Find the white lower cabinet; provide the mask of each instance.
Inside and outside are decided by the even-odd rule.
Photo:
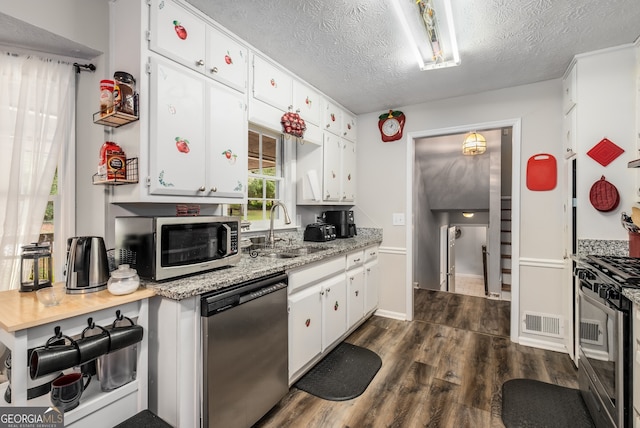
[[[365,314],[365,299],[364,286],[365,282],[364,269],[362,266],[360,266],[347,272],[347,281],[348,305],[347,324],[348,328],[353,327]]]
[[[322,312],[321,285],[316,285],[293,294],[289,298],[289,372],[290,376],[298,371],[309,361],[322,352],[322,333],[321,322]]]
[[[348,305],[347,326],[349,329],[356,325],[361,320],[365,314],[365,295],[364,291],[365,283],[364,270],[363,266],[364,260],[364,250],[360,250],[347,255],[347,301]]]
[[[377,309],[379,301],[380,278],[379,269],[379,265],[377,256],[378,252],[378,246],[365,249],[364,281],[365,307],[365,314],[367,315],[372,313]]]
[[[327,280],[322,283],[322,350],[324,351],[342,336],[347,331],[347,305],[346,278],[344,272]]]
[[[378,307],[377,245],[323,262],[318,262],[288,272],[289,280],[289,383],[292,384],[316,363],[338,343],[359,326]]]

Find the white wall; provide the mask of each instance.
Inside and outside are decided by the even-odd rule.
[[[96,72],[83,72],[76,76],[77,87],[76,96],[76,228],[75,235],[93,235],[104,236],[105,220],[105,187],[91,185],[91,177],[96,172],[99,149],[105,140],[104,127],[93,124],[92,115],[99,107],[99,80],[109,77],[105,72],[107,68],[105,62],[106,54],[90,60],[97,68]],[[108,52],[109,38],[109,2],[105,0],[59,0],[48,2],[37,0],[23,0],[19,1],[3,1],[1,12],[53,33],[101,52]],[[90,61],[78,61],[81,65]]]
[[[637,170],[627,168],[627,163],[640,157],[636,149],[635,125],[636,81],[636,65],[635,50],[631,45],[623,48],[578,56],[576,61],[577,73],[577,125],[576,129],[577,153],[577,191],[578,209],[577,239],[628,240],[628,235],[620,223],[620,214],[623,210],[631,214],[631,208],[639,199],[636,193],[636,184]],[[604,213],[596,210],[589,201],[589,192],[593,184],[603,176],[617,188],[620,195],[620,203],[614,211]],[[606,137],[626,151],[605,168],[585,154],[601,140]]]
[[[521,118],[521,148],[520,171],[526,171],[526,161],[532,155],[543,152],[552,154],[561,160],[562,92],[560,79],[411,106],[388,106],[404,112],[407,117],[403,140],[383,144],[377,126],[379,112],[358,116],[358,206],[371,221],[383,227],[384,239],[380,253],[381,263],[389,270],[384,272],[381,294],[381,309],[389,313],[406,314],[408,310],[405,284],[407,256],[413,250],[407,247],[406,227],[411,228],[411,213],[407,213],[407,226],[392,226],[392,212],[405,212],[407,204],[406,160],[407,156],[407,134],[425,131]],[[563,193],[559,188],[546,192],[531,192],[526,190],[525,180],[521,180],[521,215],[520,224],[522,231],[520,247],[522,257],[541,257],[562,260],[563,249],[562,234]],[[549,299],[560,298],[558,283],[537,284],[537,293],[530,299],[543,305]],[[521,301],[521,312],[533,302]],[[537,271],[532,268],[533,281]],[[361,226],[369,226],[365,221]]]
[[[483,277],[482,246],[487,244],[487,228],[482,226],[460,226],[461,233],[460,237],[455,241],[455,258],[456,274],[462,276]]]

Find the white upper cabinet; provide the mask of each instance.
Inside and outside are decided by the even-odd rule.
[[[342,191],[341,187],[342,179],[342,154],[344,145],[341,138],[326,132],[324,133],[323,156],[323,200],[326,202],[338,202],[342,200]]]
[[[306,85],[299,81],[295,80],[293,82],[293,111],[299,111],[300,116],[304,119],[307,125],[311,124],[319,126],[321,124],[322,110],[322,104],[320,94]]]
[[[356,139],[357,127],[356,117],[353,115],[345,111],[343,114],[343,124],[342,122],[343,129],[342,136],[346,139],[355,143]]]
[[[151,5],[150,33],[149,37],[150,49],[177,62],[190,68],[201,72],[205,72],[207,24],[201,19],[184,8],[169,0],[152,0]]]
[[[356,185],[355,187],[356,165],[356,145],[353,141],[343,140],[342,175],[342,202],[351,202],[355,201]]]
[[[205,178],[207,145],[206,140],[206,131],[205,100],[206,88],[204,79],[198,75],[169,62],[152,60],[151,64],[150,83],[150,167],[149,190],[151,194],[162,195],[179,195],[202,196],[207,191]]]
[[[253,97],[274,107],[285,113],[292,104],[292,86],[293,80],[291,76],[276,66],[258,56],[253,55]]]
[[[325,104],[323,119],[323,126],[324,130],[328,131],[336,135],[342,136],[343,132],[343,127],[342,123],[343,119],[343,111],[333,103],[327,100]]]
[[[208,132],[208,162],[206,171],[207,177],[207,196],[218,197],[245,198],[246,193],[248,152],[248,131],[245,96],[227,87],[211,82],[209,86]]]
[[[151,62],[150,169],[150,193],[156,195],[173,195],[218,198],[242,198],[246,195],[247,163],[247,127],[244,95],[236,91],[205,78],[170,62],[153,58]]]
[[[563,113],[566,114],[575,106],[577,101],[576,99],[577,73],[577,68],[575,64],[569,69],[562,82],[563,94]]]
[[[210,25],[204,20],[183,7],[169,0],[152,0],[151,5],[151,14],[149,40],[150,49],[164,56],[203,74],[239,91],[245,93],[247,88],[248,52],[247,47]]]
[[[207,28],[207,42],[206,73],[214,79],[226,85],[242,92],[246,92],[247,84],[248,56],[248,49],[233,39],[212,27]]]

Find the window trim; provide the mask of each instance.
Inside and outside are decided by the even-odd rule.
[[[53,198],[54,202],[54,246],[52,249],[54,256],[54,278],[65,278],[64,274],[67,254],[67,238],[75,236],[76,232],[76,214],[75,210],[76,200],[76,156],[75,143],[76,139],[75,122],[75,115],[73,115],[73,119],[71,138],[63,146],[58,161],[58,194]]]
[[[289,225],[284,224],[284,216],[279,213],[274,224],[274,229],[279,230],[295,229],[297,227],[296,223],[295,186],[296,186],[293,165],[295,162],[295,152],[296,154],[295,140],[290,140],[280,132],[250,123],[246,132],[252,132],[271,137],[277,140],[280,147],[281,157],[281,169],[282,177],[276,177],[260,175],[255,175],[256,178],[261,178],[272,179],[281,183],[279,198],[277,199],[285,205],[293,223]],[[269,213],[265,212],[266,220],[252,221],[248,233],[268,231],[270,226]],[[246,217],[246,208],[249,199],[247,194],[246,200],[241,204],[244,208],[242,218]],[[248,169],[247,171],[247,181],[250,176]],[[272,200],[270,197],[263,200]],[[224,211],[227,211],[226,206]]]

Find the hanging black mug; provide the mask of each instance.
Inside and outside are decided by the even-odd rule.
[[[108,331],[101,326],[96,326],[90,317],[89,322],[89,326],[84,329],[81,334],[81,338],[76,341],[79,353],[79,364],[83,364],[94,360],[100,356],[109,352],[110,344],[110,336]],[[100,329],[101,333],[89,336],[84,336],[88,331],[96,328]]]
[[[31,380],[45,375],[70,368],[79,364],[80,360],[80,355],[75,341],[69,337],[61,334],[59,328],[60,327],[56,327],[56,336],[49,339],[44,347],[36,348],[31,352],[29,359],[29,368]],[[62,345],[51,345],[62,338],[67,339],[70,344]]]

